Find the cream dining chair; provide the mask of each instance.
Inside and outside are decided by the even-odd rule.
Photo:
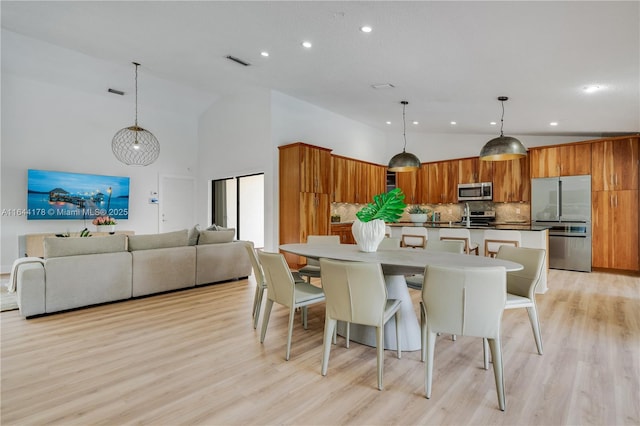
[[[456,335],[480,337],[487,340],[492,354],[494,374],[500,411],[504,411],[506,407],[504,390],[503,367],[500,335],[501,321],[506,299],[506,271],[504,267],[461,268],[437,266],[426,266],[424,274],[424,280],[422,292],[421,323],[422,361],[426,360],[425,393],[427,398],[431,398],[435,346],[437,333],[448,333]]]
[[[427,243],[426,251],[456,253],[460,254],[464,253],[464,242],[459,240],[432,240]],[[420,290],[422,287],[424,275],[420,274],[416,274],[414,275],[406,276],[405,279],[409,288]],[[455,340],[454,336],[453,340]]]
[[[414,227],[401,227],[401,247],[422,248],[426,248],[428,239],[428,233],[426,228],[421,226]]]
[[[535,299],[536,289],[545,268],[545,261],[546,251],[542,249],[515,247],[504,245],[500,247],[496,258],[511,261],[523,265],[523,269],[518,271],[507,272],[507,297],[504,309],[526,308],[528,313],[538,353],[543,355],[543,348],[536,303]]]
[[[299,269],[299,273],[302,277],[306,277],[308,282],[311,282],[311,278],[320,278],[320,266],[319,261],[315,259],[307,258],[307,265]],[[340,236],[336,235],[309,235],[307,238],[307,244],[331,244],[336,245],[340,244]]]
[[[264,342],[266,333],[273,304],[277,303],[289,308],[289,315],[286,354],[285,359],[289,361],[291,349],[294,315],[297,308],[301,308],[304,328],[307,329],[307,306],[325,301],[324,291],[308,282],[296,283],[283,255],[279,253],[268,253],[260,251],[258,256],[267,284],[267,300],[263,317],[260,343]]]
[[[338,321],[342,321],[375,327],[376,331],[378,389],[383,391],[384,337],[384,326],[391,318],[395,318],[396,332],[397,357],[401,358],[400,310],[401,300],[387,299],[387,291],[381,265],[376,263],[338,261],[321,258],[320,262],[321,266],[321,278],[326,297],[326,307],[321,374],[326,377],[332,341]]]
[[[267,290],[267,286],[263,271],[256,253],[253,242],[249,241],[245,241],[244,244],[246,249],[252,266],[254,278],[256,282],[256,286],[252,311],[253,323],[254,330],[256,329],[261,309],[264,292]],[[292,270],[292,275],[296,284],[306,282],[297,272],[293,271]]]
[[[459,240],[464,242],[464,252],[467,254],[474,253],[478,256],[479,248],[476,243],[472,243],[471,240],[470,232],[468,229],[458,228],[441,228],[439,231],[439,240],[452,240],[454,241]]]

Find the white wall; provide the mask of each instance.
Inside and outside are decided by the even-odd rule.
[[[27,169],[40,169],[130,177],[130,211],[128,220],[119,221],[118,229],[135,230],[137,234],[154,233],[158,231],[158,206],[148,203],[149,191],[158,191],[158,174],[193,175],[197,172],[197,115],[185,114],[146,103],[139,115],[139,124],[153,132],[161,144],[161,154],[157,162],[147,167],[129,167],[117,161],[111,150],[111,139],[117,130],[133,124],[134,114],[133,94],[122,97],[107,93],[107,84],[95,88],[82,82],[75,86],[72,79],[47,79],[47,75],[62,75],[67,71],[58,67],[81,68],[99,68],[100,61],[53,46],[47,46],[19,37],[6,37],[3,30],[2,51],[2,80],[1,183],[0,209],[26,209],[27,191]],[[28,220],[23,216],[3,215],[0,219],[1,273],[8,273],[13,260],[22,255],[18,252],[18,236],[27,233],[79,231],[86,225],[82,220]],[[73,61],[65,65],[51,64],[42,53],[49,56],[66,55]],[[50,67],[47,74],[33,68],[44,64]],[[88,229],[95,230],[89,221]]]
[[[277,217],[274,217],[274,203],[277,207],[277,197],[274,198],[274,182],[277,182],[278,165],[273,163],[273,148],[270,138],[270,90],[257,88],[247,88],[246,90],[221,98],[200,117],[198,136],[199,140],[198,159],[197,219],[201,227],[209,225],[211,220],[211,205],[210,180],[219,179],[264,172],[265,188],[265,244],[273,243],[273,223],[277,223]]]
[[[298,141],[331,149],[333,150],[332,154],[339,155],[376,163],[383,164],[388,161],[386,157],[386,136],[384,132],[314,105],[274,91],[272,97],[272,138],[276,147]]]

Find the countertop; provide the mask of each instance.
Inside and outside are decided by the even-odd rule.
[[[537,231],[542,231],[550,229],[550,226],[532,225],[528,222],[517,222],[495,222],[488,226],[478,225],[472,225],[467,229],[478,230],[494,229],[501,230]],[[432,228],[466,228],[465,224],[458,222],[441,221],[439,222],[427,222],[423,224],[418,224],[411,222],[403,222],[387,223],[388,226],[395,227],[406,227],[408,226]],[[331,225],[351,225],[353,221],[346,221],[344,222],[332,222]]]

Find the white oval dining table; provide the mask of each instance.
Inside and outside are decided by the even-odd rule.
[[[369,253],[360,251],[357,245],[349,244],[332,245],[314,244],[285,244],[278,247],[283,251],[313,259],[328,258],[338,260],[379,263],[382,267],[387,288],[388,298],[401,300],[401,350],[406,351],[420,350],[420,328],[405,279],[405,275],[422,274],[426,266],[433,265],[462,268],[477,267],[504,266],[506,272],[521,270],[523,266],[515,262],[480,256],[442,252],[411,248],[383,249]],[[350,340],[371,346],[376,346],[375,328],[356,324],[350,324]],[[395,325],[395,320],[391,319],[386,323],[384,333],[385,349],[396,350]],[[344,335],[344,324],[338,328],[339,334]]]

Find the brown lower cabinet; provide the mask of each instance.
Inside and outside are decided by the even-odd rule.
[[[639,224],[638,210],[639,206],[638,190],[623,190],[619,191],[598,191],[592,192],[592,266],[598,268],[606,268],[635,271],[640,271],[639,242],[638,236]]]
[[[356,243],[351,230],[353,224],[349,223],[341,223],[337,224],[331,224],[330,229],[330,235],[338,235],[340,238],[340,244],[354,244]]]

